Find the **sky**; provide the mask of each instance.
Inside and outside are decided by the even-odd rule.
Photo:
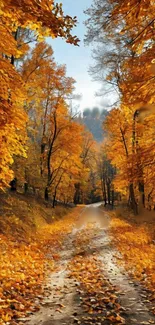
[[[78,24],[73,33],[75,35],[79,38],[81,42],[79,47],[72,45],[66,43],[65,40],[58,38],[53,40],[48,38],[48,43],[53,47],[56,62],[60,64],[66,64],[67,68],[67,76],[72,77],[76,80],[76,94],[81,94],[82,98],[79,103],[74,103],[75,105],[78,104],[80,105],[79,109],[82,111],[88,107],[100,106],[101,98],[95,96],[95,93],[99,91],[100,87],[99,83],[92,81],[92,77],[89,75],[88,71],[89,67],[92,63],[91,52],[91,47],[85,46],[84,43],[84,36],[86,32],[86,28],[84,22],[87,17],[83,11],[91,6],[92,0],[62,0],[63,7],[64,13],[73,16],[77,16],[78,20]]]

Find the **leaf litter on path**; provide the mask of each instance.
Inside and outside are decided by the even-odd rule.
[[[36,233],[34,234],[34,238],[25,238],[24,241],[13,238],[10,236],[0,235],[0,325],[16,325],[19,321],[22,322],[25,317],[39,310],[41,306],[40,303],[44,297],[49,295],[51,288],[47,288],[45,281],[47,275],[55,270],[58,261],[60,257],[58,252],[62,249],[65,238],[71,233],[78,214],[81,208],[77,208],[72,212],[60,220],[56,221],[51,225],[46,226],[42,228]]]
[[[48,284],[51,288],[49,296],[47,298],[48,306],[42,306],[40,310],[31,317],[27,325],[34,325],[38,324],[47,325],[61,325],[80,324],[84,325],[89,324],[107,325],[116,324],[138,325],[153,324],[154,320],[150,315],[148,310],[145,304],[143,304],[137,286],[134,285],[124,270],[116,267],[114,260],[114,256],[117,252],[113,251],[108,233],[103,229],[94,224],[88,224],[80,230],[76,229],[71,236],[70,234],[63,245],[59,260],[57,263],[59,266],[59,272],[54,272],[51,276]],[[61,303],[63,307],[59,305]]]

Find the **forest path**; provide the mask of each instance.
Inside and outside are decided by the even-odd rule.
[[[78,222],[72,233],[68,237],[64,243],[63,248],[60,254],[61,256],[57,266],[57,271],[51,274],[46,285],[46,289],[49,294],[44,300],[39,311],[31,316],[26,325],[49,325],[92,324],[105,325],[116,324],[139,325],[155,324],[155,317],[149,313],[149,310],[145,302],[146,298],[145,291],[143,292],[140,286],[129,278],[124,269],[117,266],[115,258],[116,252],[111,244],[111,240],[108,234],[109,220],[108,214],[100,209],[99,205],[93,205],[85,209],[79,218]]]

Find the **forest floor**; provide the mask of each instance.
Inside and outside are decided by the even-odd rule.
[[[154,284],[155,264],[154,226],[151,218],[148,226],[143,218],[135,221],[123,212],[107,212],[100,206],[94,205],[86,208],[80,207],[74,209],[62,219],[44,228],[44,235],[42,231],[37,235],[41,245],[36,240],[35,244],[31,244],[29,251],[22,247],[24,259],[28,255],[33,261],[28,261],[29,270],[25,269],[25,263],[18,257],[21,263],[20,270],[14,269],[14,273],[19,275],[11,280],[11,284],[6,281],[8,274],[5,278],[5,288],[2,299],[6,311],[2,315],[2,324],[48,325],[93,324],[101,325],[122,324],[132,325],[137,324],[155,324],[155,288]],[[23,269],[21,274],[21,265]]]

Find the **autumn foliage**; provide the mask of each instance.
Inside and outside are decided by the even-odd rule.
[[[95,1],[91,8],[87,10],[88,18],[87,25],[88,29],[86,40],[88,42],[95,40],[97,46],[94,50],[95,65],[91,71],[99,81],[103,83],[106,91],[112,92],[115,103],[112,108],[103,127],[107,134],[105,142],[105,153],[117,172],[113,182],[116,192],[121,193],[123,199],[126,198],[126,200],[136,215],[140,211],[141,207],[145,207],[149,209],[154,209],[155,197],[154,179],[155,171],[155,164],[154,159],[155,155],[154,128],[155,116],[154,95],[154,80],[155,76],[154,59],[154,41],[155,37],[154,28],[154,17],[155,5],[153,1],[113,1]]]
[[[78,20],[63,13],[62,3],[58,4],[53,0],[1,0],[0,7],[0,190],[7,193],[8,201],[1,211],[0,222],[1,233],[0,238],[0,325],[7,324],[14,325],[29,314],[39,309],[39,303],[45,294],[44,290],[45,278],[54,268],[65,239],[72,231],[74,223],[82,208],[75,208],[72,213],[56,221],[54,209],[57,203],[61,205],[87,203],[97,199],[104,200],[104,205],[113,208],[116,200],[129,206],[136,215],[145,209],[155,210],[155,91],[154,83],[155,77],[155,34],[154,1],[124,0],[95,0],[88,12],[89,18],[86,24],[88,28],[86,39],[88,43],[93,42],[98,45],[94,51],[95,65],[92,72],[108,91],[113,90],[117,96],[117,100],[108,113],[103,112],[106,117],[103,127],[105,137],[102,144],[96,144],[92,135],[83,125],[70,104],[75,94],[75,80],[67,75],[66,65],[59,65],[54,57],[53,48],[46,42],[48,37],[55,38],[60,37],[72,45],[78,45],[79,39],[71,33]],[[115,287],[108,281],[103,273],[103,266],[97,254],[90,254],[90,243],[94,238],[94,223],[77,234],[73,242],[75,255],[68,266],[69,276],[79,282],[82,293],[82,306],[92,321],[125,324]],[[121,254],[121,262],[132,276],[142,282],[150,292],[150,300],[154,301],[155,269],[154,226],[144,223],[140,225],[133,222],[133,214],[130,215],[130,220],[119,219],[113,212],[110,231],[113,237],[113,242]],[[22,207],[18,204],[22,196],[28,200],[25,213],[23,200]],[[37,203],[40,199],[43,215],[37,215]],[[18,201],[13,202],[13,194],[8,196],[8,189],[14,191]],[[34,200],[35,212],[30,205],[30,197]],[[103,116],[95,109],[93,114]],[[17,211],[13,213],[12,202]]]
[[[23,69],[19,68],[18,62],[23,62],[28,54],[29,48],[29,43],[41,41],[47,36],[56,37],[63,37],[69,43],[76,45],[78,44],[78,38],[71,35],[72,28],[76,25],[76,17],[73,18],[63,13],[62,5],[55,4],[54,1],[42,1],[38,3],[35,1],[1,1],[0,8],[1,17],[0,26],[0,50],[1,54],[0,61],[0,80],[1,84],[0,93],[0,111],[1,115],[0,120],[1,133],[0,138],[1,149],[0,156],[0,178],[1,180],[0,187],[3,188],[8,185],[9,181],[13,178],[13,173],[11,167],[15,156],[21,156],[26,157],[27,144],[26,143],[27,134],[26,129],[26,124],[28,119],[26,106],[27,98],[27,90],[25,84],[27,81],[22,73]],[[27,71],[27,76],[28,78],[28,70],[31,75],[30,67]],[[35,65],[36,61],[32,64]]]
[[[55,60],[52,48],[43,40],[38,42],[36,38],[36,33],[45,37],[46,35],[37,28],[37,32],[33,30],[27,29],[20,27],[17,32],[16,39],[14,40],[16,47],[21,49],[22,53],[18,57],[14,56],[12,65],[10,61],[12,57],[4,56],[5,67],[7,72],[2,90],[5,101],[4,109],[1,115],[2,119],[1,146],[1,188],[4,189],[8,186],[10,181],[15,177],[18,183],[18,188],[24,188],[26,194],[31,189],[34,193],[44,197],[47,201],[52,198],[54,208],[56,199],[59,199],[65,203],[69,201],[74,201],[75,187],[75,183],[81,182],[81,177],[85,183],[89,175],[89,168],[84,161],[83,156],[83,149],[85,138],[84,129],[75,118],[69,107],[69,102],[73,94],[75,82],[73,78],[66,76],[66,65],[58,65]],[[89,153],[90,149],[88,146],[85,156],[85,160]],[[27,47],[30,42],[34,45],[32,48]],[[67,24],[64,17],[64,24],[66,29]],[[8,99],[8,85],[10,94]],[[9,105],[7,110],[5,105]],[[64,34],[65,38],[68,34]],[[5,114],[9,114],[8,118]]]

